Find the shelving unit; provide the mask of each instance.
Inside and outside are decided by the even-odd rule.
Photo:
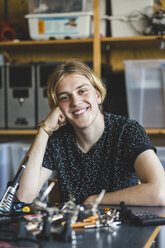
[[[122,61],[126,59],[161,58],[165,58],[165,50],[160,50],[160,40],[165,38],[165,37],[155,36],[122,37],[118,38],[108,37],[100,38],[100,0],[94,0],[94,38],[80,39],[54,40],[42,41],[14,41],[0,42],[0,53],[2,53],[6,56],[9,61],[17,63],[37,62],[54,61],[65,61],[68,59],[77,59],[83,61],[93,61],[93,65],[95,73],[100,77],[101,75],[101,65],[104,64],[109,65],[112,71],[119,71],[123,70],[124,66]],[[37,130],[0,130],[1,137],[6,135],[7,137],[16,135],[20,136],[22,135],[27,137],[28,135],[33,136],[36,134]],[[146,129],[147,133],[151,136],[163,136],[165,133],[165,129]]]
[[[7,136],[14,135],[36,135],[37,131],[36,129],[17,129],[19,130],[15,129],[0,129],[0,135],[9,135]],[[165,129],[146,129],[146,132],[150,135],[165,135]]]
[[[5,54],[5,55],[8,59],[10,62],[21,63],[35,62],[56,61],[63,61],[71,58],[80,59],[84,61],[93,61],[93,56],[92,51],[93,41],[92,39],[88,39],[80,40],[76,39],[78,40],[62,40],[34,41],[22,41],[14,42],[10,41],[6,42],[0,42],[0,52]]]
[[[7,136],[14,135],[36,135],[37,131],[36,129],[24,129],[20,130],[22,129],[16,130],[18,129],[14,129],[6,130],[8,129],[3,129],[1,130],[0,131],[0,135],[9,135]]]
[[[72,58],[76,59],[80,58],[82,61],[93,61],[93,65],[95,73],[100,77],[101,67],[101,60],[100,37],[100,0],[93,0],[93,10],[94,32],[94,37],[90,39],[64,40],[40,42],[35,41],[13,42],[2,42],[0,46],[0,52],[5,54],[7,58],[8,56],[9,61],[13,61],[17,63],[21,62],[25,62],[52,61],[52,60],[61,61]],[[31,53],[22,49],[20,49],[27,45],[31,48]],[[41,49],[43,44],[46,44],[46,51],[44,50],[41,55]],[[51,49],[53,44],[53,50]],[[14,50],[12,49],[14,46]]]
[[[0,42],[0,52],[4,52],[9,56],[9,60],[14,60],[18,63],[25,63],[30,61],[34,62],[43,61],[53,61],[55,60],[62,61],[65,59],[73,58],[79,59],[83,61],[98,61],[96,55],[94,56],[92,53],[92,48],[94,41],[91,37],[87,39],[58,40],[38,41],[18,41],[14,42],[12,41],[4,42]],[[118,47],[123,48],[128,47],[133,49],[135,45],[137,49],[141,47],[144,49],[147,44],[147,47],[153,47],[158,50],[159,41],[160,37],[156,36],[138,36],[136,37],[127,37],[117,38],[107,37],[99,39],[98,38],[102,52],[100,59],[100,62],[95,65],[96,67],[97,74],[100,74],[100,68],[102,63],[107,63],[112,67],[113,58],[110,59],[110,54]],[[36,135],[36,130],[0,130],[0,135]],[[146,129],[147,133],[150,135],[159,135],[157,134],[165,135],[165,129]],[[159,50],[157,56],[161,59],[164,55],[164,51],[160,53]],[[98,55],[100,52],[94,52]],[[119,62],[122,63],[121,57]],[[120,55],[124,54],[124,50]],[[110,51],[108,47],[108,46],[110,46]],[[24,56],[21,56],[23,52]],[[134,50],[131,51],[134,52]]]
[[[101,64],[107,64],[111,67],[113,71],[120,71],[124,69],[123,60],[128,59],[165,58],[165,50],[160,50],[160,40],[165,38],[165,37],[155,36],[138,36],[136,37],[126,37],[114,38],[112,37],[96,38],[62,40],[34,41],[16,41],[0,42],[0,53],[5,54],[9,61],[17,63],[39,62],[52,61],[63,61],[69,59],[78,59],[84,61],[93,61],[94,69],[97,75],[100,76],[101,74]]]

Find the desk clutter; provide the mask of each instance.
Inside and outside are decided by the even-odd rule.
[[[53,181],[40,197],[30,204],[28,204],[15,200],[16,184],[17,180],[14,180],[13,186],[10,187],[5,193],[0,203],[0,241],[12,243],[12,245],[32,246],[34,244],[38,244],[40,248],[42,241],[46,241],[57,240],[63,242],[77,242],[76,240],[75,231],[82,228],[84,229],[95,228],[108,228],[111,234],[121,222],[119,220],[119,213],[117,209],[106,209],[104,213],[99,210],[98,206],[104,195],[104,189],[94,203],[89,206],[76,205],[74,197],[70,196],[70,201],[60,205],[54,204],[50,206],[44,200],[51,190],[54,185]]]
[[[31,203],[26,204],[18,200],[15,195],[18,185],[19,179],[25,167],[29,157],[26,157],[25,161],[15,177],[12,184],[5,193],[0,203],[0,242],[6,242],[11,245],[19,247],[19,246],[28,247],[42,247],[43,242],[49,241],[50,242],[56,241],[66,243],[71,243],[75,245],[81,242],[81,235],[80,230],[83,232],[90,229],[98,230],[98,229],[111,235],[118,230],[118,226],[123,223],[128,222],[132,225],[139,225],[144,226],[155,225],[165,225],[165,218],[149,213],[139,213],[137,214],[128,208],[124,202],[121,202],[119,208],[111,207],[106,208],[104,207],[100,208],[100,203],[105,194],[105,190],[102,190],[96,201],[88,205],[77,205],[73,196],[70,196],[70,200],[62,204],[52,204],[50,205],[44,201],[54,186],[54,182],[51,183],[46,189],[43,194]]]

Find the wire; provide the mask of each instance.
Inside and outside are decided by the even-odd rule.
[[[150,23],[150,19],[148,15],[143,13],[139,11],[135,11],[131,13],[128,17],[128,22],[129,22],[131,26],[136,32],[137,33],[142,34],[140,35],[144,34],[146,28],[149,24]],[[137,29],[138,24],[140,24],[140,21],[143,22],[143,28],[138,29],[138,27]],[[138,22],[139,20],[139,23]]]

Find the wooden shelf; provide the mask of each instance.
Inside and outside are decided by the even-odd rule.
[[[162,49],[162,39],[165,40],[165,36],[161,36],[157,35],[159,36],[147,36],[125,37],[120,37],[116,38],[112,37],[106,37],[101,39],[102,57],[102,61],[107,61],[107,62],[110,66],[112,71],[114,72],[119,71],[123,71],[124,69],[124,65],[123,61],[125,60],[152,59],[164,59],[165,57],[165,49]]]
[[[45,45],[47,46],[50,45],[64,44],[81,43],[91,43],[93,42],[93,38],[86,38],[84,39],[67,39],[49,40],[33,40],[21,41],[17,40],[13,41],[0,41],[0,47],[4,47],[25,46]],[[165,38],[165,36],[135,36],[133,37],[106,37],[100,38],[100,40],[102,43],[113,42],[111,43],[120,42],[129,42],[137,41],[135,42],[144,41],[156,41],[160,39],[161,38]]]
[[[23,63],[27,63],[52,62],[50,61],[62,62],[71,59],[75,59],[85,61],[93,61],[93,39],[91,38],[90,39],[86,39],[64,40],[59,40],[37,41],[19,41],[15,42],[13,41],[4,42],[0,42],[0,53],[4,54],[7,60],[11,63],[17,63],[15,64]]]
[[[1,129],[0,131],[0,135],[35,135],[37,134],[37,130],[35,129]],[[145,129],[147,133],[147,134],[152,135],[157,135],[162,134],[160,135],[165,135],[165,129]]]
[[[110,66],[113,71],[120,71],[124,69],[123,60],[130,59],[138,59],[165,58],[165,51],[160,51],[160,36],[137,36],[135,37],[120,37],[116,38],[112,37],[107,37],[101,38],[96,39],[96,37],[84,39],[55,40],[42,40],[34,41],[36,40],[22,41],[12,41],[0,42],[0,53],[4,54],[9,62],[20,63],[34,63],[52,61],[56,61],[60,62],[65,61],[71,59],[75,59],[83,61],[93,61],[94,69],[98,76],[102,75],[101,74],[101,64],[105,64]],[[101,53],[97,52],[101,49]]]
[[[37,130],[33,129],[18,129],[20,130],[13,129],[7,130],[3,129],[5,130],[0,130],[0,135],[35,135],[37,134]]]
[[[150,49],[153,48],[160,52],[160,45],[162,41],[162,38],[164,41],[165,37],[165,36],[136,36],[134,37],[105,37],[101,39],[101,42],[102,46],[105,45],[110,44],[110,52],[119,48],[126,50],[128,49],[126,48],[133,49],[143,49],[144,53],[146,49]],[[163,50],[162,51],[163,53]]]
[[[147,134],[152,135],[157,135],[161,134],[162,135],[163,134],[164,136],[165,132],[165,129],[146,129]]]
[[[27,47],[34,46],[54,46],[62,44],[66,45],[73,44],[84,44],[88,43],[91,44],[95,41],[94,40],[93,38],[88,38],[84,39],[69,39],[49,40],[32,40],[22,41],[18,40],[12,41],[0,41],[0,49],[10,48],[11,49],[16,47],[20,47],[29,46]],[[108,43],[113,43],[111,44],[118,43],[122,44],[120,43],[131,42],[152,42],[154,41],[159,42],[161,38],[165,38],[165,36],[135,36],[133,37],[106,37],[100,38],[100,42],[103,44]]]
[[[85,39],[70,39],[54,40],[35,40],[21,41],[17,40],[13,41],[4,41],[6,42],[0,41],[0,47],[4,47],[2,48],[9,47],[24,46],[28,46],[45,45],[47,46],[52,45],[65,44],[82,43],[92,43],[93,41],[93,39],[92,38],[89,38]]]
[[[101,42],[126,42],[124,41],[128,42],[131,41],[131,42],[135,41],[139,42],[140,41],[150,41],[159,40],[161,38],[165,38],[164,36],[160,36],[154,35],[156,36],[139,36],[123,37],[105,37],[101,38]]]

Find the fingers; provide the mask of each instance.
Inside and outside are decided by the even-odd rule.
[[[66,124],[67,122],[66,118],[62,112],[61,113],[59,117],[59,124],[62,125]]]
[[[61,120],[63,121],[59,120],[58,125],[59,123],[59,127],[61,127],[67,124],[67,121],[65,120]]]
[[[67,121],[63,113],[59,107],[55,107],[57,108],[53,109],[47,117],[45,121],[45,122],[49,127],[52,131],[56,131],[62,126],[66,125]]]

